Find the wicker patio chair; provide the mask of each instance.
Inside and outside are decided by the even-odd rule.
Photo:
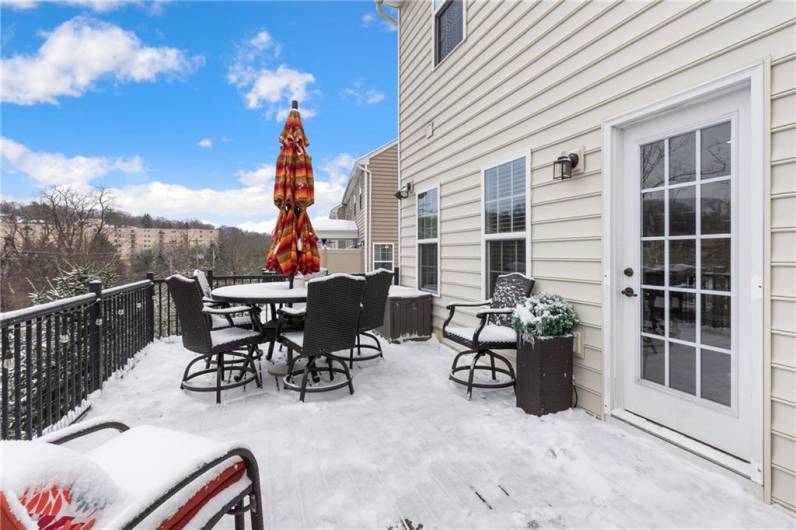
[[[455,356],[448,379],[467,387],[467,399],[471,398],[473,388],[503,388],[515,385],[515,373],[510,361],[492,350],[516,349],[518,344],[517,332],[511,327],[511,315],[515,306],[529,296],[534,284],[533,279],[519,273],[511,273],[497,277],[493,299],[477,302],[448,304],[447,309],[451,312],[443,325],[443,337],[468,348]],[[478,327],[463,327],[450,325],[457,307],[485,307],[475,314],[480,320]],[[474,382],[474,373],[480,370],[491,370],[492,382]],[[473,354],[469,365],[458,366],[459,361],[463,356]],[[490,366],[481,365],[477,362],[485,356],[489,356]],[[497,372],[509,376],[509,380],[497,381]],[[461,379],[456,374],[463,371],[469,372],[467,379]],[[496,359],[501,361],[506,367],[496,367]]]
[[[393,278],[393,273],[383,269],[364,274],[366,285],[363,300],[363,309],[361,314],[356,344],[357,356],[354,356],[354,348],[350,349],[348,359],[350,368],[353,368],[354,361],[362,361],[371,360],[379,357],[383,358],[383,351],[378,337],[372,332],[383,324],[387,299]],[[372,339],[376,344],[362,344],[362,336]],[[376,350],[374,354],[362,356],[362,349]],[[345,357],[334,355],[342,359],[346,359]]]
[[[221,391],[243,386],[252,382],[261,387],[260,376],[255,365],[257,344],[263,341],[263,333],[258,329],[246,329],[235,327],[228,327],[221,329],[213,329],[210,319],[213,315],[233,315],[245,312],[253,319],[254,308],[244,307],[232,307],[220,308],[208,307],[203,304],[201,292],[197,281],[180,275],[172,275],[166,281],[171,295],[174,300],[178,318],[182,329],[182,340],[184,348],[199,354],[186,367],[180,388],[191,391],[205,392],[212,391],[216,392],[216,402],[220,403]],[[217,373],[215,386],[198,386],[189,382],[196,378],[213,372]],[[191,372],[191,368],[198,362],[205,362],[205,368]],[[215,362],[215,367],[210,366],[211,362]],[[234,378],[228,377],[237,372]],[[230,382],[224,383],[225,378]]]
[[[250,450],[238,444],[213,441],[203,437],[154,426],[129,427],[120,421],[99,418],[73,425],[28,442],[9,442],[17,445],[5,447],[13,456],[14,462],[7,462],[7,480],[19,486],[0,490],[0,526],[13,530],[27,528],[116,528],[120,529],[147,528],[172,529],[214,527],[226,513],[233,516],[236,530],[244,530],[247,511],[252,530],[262,530],[263,522],[260,476],[257,461]],[[91,444],[91,434],[109,430],[119,431],[118,435],[111,437],[100,435]],[[79,450],[65,445],[72,440],[80,440]]]
[[[348,350],[355,347],[358,330],[358,326],[366,284],[365,278],[344,274],[334,274],[307,282],[307,301],[305,309],[282,308],[278,311],[282,318],[296,318],[303,313],[305,317],[303,330],[280,333],[279,340],[287,348],[288,366],[283,382],[285,388],[300,392],[300,400],[304,401],[306,392],[317,392],[330,391],[348,386],[352,395],[354,391],[351,375],[348,367],[340,358],[330,355],[334,352]],[[308,377],[312,372],[314,383],[320,371],[328,372],[330,380],[328,384],[314,384],[308,387]],[[344,374],[345,378],[342,382],[334,382],[334,373]],[[325,359],[329,367],[321,368],[316,365],[319,359]],[[296,366],[299,360],[305,361],[303,367]],[[294,379],[301,375],[301,382],[297,384]],[[335,361],[341,365],[342,369],[334,366]],[[293,351],[300,353],[298,357],[293,357]]]
[[[210,316],[213,329],[220,329],[234,326],[248,329],[252,329],[254,324],[250,315],[236,315],[232,314],[224,315],[214,315]],[[212,288],[204,271],[197,269],[191,274],[197,281],[202,293],[202,302],[205,306],[217,308],[226,307],[230,307],[229,303],[215,299],[212,295]]]

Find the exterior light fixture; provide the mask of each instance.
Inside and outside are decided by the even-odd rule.
[[[577,167],[580,160],[579,154],[573,153],[564,153],[557,158],[553,164],[554,174],[553,176],[554,180],[563,180],[572,178],[573,169]]]
[[[408,182],[398,190],[394,195],[395,199],[402,200],[408,198],[411,193],[412,189],[412,182]]]

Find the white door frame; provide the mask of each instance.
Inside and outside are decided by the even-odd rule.
[[[765,342],[765,325],[767,314],[759,319],[764,340],[759,344],[761,353],[755,368],[760,377],[753,391],[755,405],[752,422],[756,432],[754,455],[751,465],[744,463],[717,450],[632,414],[623,410],[617,398],[617,387],[623,383],[617,376],[617,364],[621,359],[617,348],[621,348],[621,337],[618,330],[619,322],[613,316],[618,305],[621,284],[620,258],[621,242],[615,238],[618,208],[623,208],[621,179],[623,175],[623,128],[665,113],[686,104],[698,103],[748,84],[751,93],[750,110],[750,125],[751,129],[749,150],[750,168],[760,176],[764,203],[767,196],[765,157],[767,108],[765,104],[765,62],[760,62],[646,106],[604,121],[602,125],[603,139],[603,401],[603,414],[628,421],[658,436],[741,474],[759,484],[763,484],[764,442],[766,430],[764,388],[768,383],[764,368],[764,357],[768,356]],[[763,284],[761,280],[759,287],[765,313],[765,300]],[[763,205],[764,218],[767,226],[767,206]],[[765,227],[760,226],[761,238]]]

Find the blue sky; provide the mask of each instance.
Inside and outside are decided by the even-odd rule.
[[[277,138],[291,97],[300,98],[316,174],[319,205],[310,214],[321,218],[340,197],[353,159],[395,138],[397,131],[396,76],[396,33],[376,14],[373,2],[160,2],[69,0],[55,4],[30,0],[2,1],[2,194],[5,199],[28,199],[50,184],[85,188],[99,185],[112,188],[118,207],[129,211],[264,229],[276,215],[270,200],[273,165],[279,148]]]

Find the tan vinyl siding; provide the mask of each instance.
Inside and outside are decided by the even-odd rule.
[[[796,475],[793,458],[784,453],[793,449],[796,430],[787,416],[796,414],[796,361],[793,354],[796,337],[796,220],[796,70],[794,5],[789,2],[734,3],[630,2],[468,2],[465,41],[435,69],[433,62],[431,2],[404,2],[400,12],[399,74],[400,101],[399,124],[401,183],[412,181],[416,187],[440,184],[440,297],[435,299],[434,324],[439,328],[447,314],[443,306],[455,300],[476,300],[482,296],[480,171],[523,154],[530,156],[530,189],[531,273],[538,281],[538,290],[560,293],[574,303],[583,321],[584,356],[575,358],[575,376],[581,405],[599,418],[603,413],[602,298],[602,121],[770,57],[771,126],[770,249],[770,344],[771,455],[765,483],[775,501],[793,507]],[[416,285],[415,196],[401,201],[401,273],[403,285]],[[585,147],[586,173],[568,181],[552,181],[552,161],[561,151]],[[462,310],[456,321],[473,323],[472,311]],[[426,138],[428,124],[433,122],[433,136]]]
[[[399,187],[398,182],[398,145],[396,143],[390,147],[372,156],[369,161],[368,168],[371,174],[370,206],[369,249],[370,262],[368,269],[372,269],[373,261],[373,244],[378,243],[393,243],[394,265],[398,266],[398,200],[393,196]]]

